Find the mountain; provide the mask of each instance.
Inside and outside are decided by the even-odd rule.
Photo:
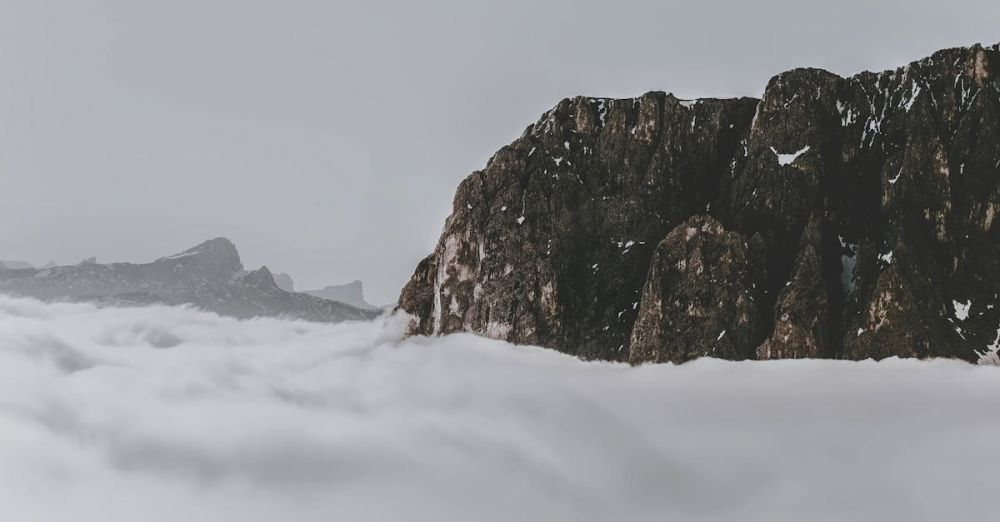
[[[279,288],[288,292],[294,292],[294,283],[291,277],[286,273],[275,273],[274,276],[275,282]]]
[[[341,285],[332,285],[316,290],[307,290],[302,292],[307,294],[322,298],[346,303],[359,308],[372,310],[380,308],[366,302],[363,293],[363,286],[362,281],[355,281]]]
[[[251,272],[244,270],[237,249],[227,238],[216,238],[174,255],[143,264],[122,263],[100,264],[91,259],[76,265],[45,268],[0,269],[0,292],[45,300],[92,301],[109,305],[190,304],[202,309],[237,318],[265,317],[283,317],[326,322],[371,319],[377,314],[353,306],[308,295],[284,291],[278,287],[267,266]]]
[[[15,260],[0,260],[0,268],[14,269],[18,269],[33,268],[31,264],[23,261]]]
[[[771,78],[761,98],[683,100],[655,91],[634,99],[566,98],[459,185],[444,231],[433,253],[420,262],[401,294],[398,307],[413,315],[412,334],[468,332],[514,342],[541,345],[586,358],[628,361],[684,361],[700,356],[745,359],[811,357],[864,358],[945,356],[972,360],[1000,346],[1000,218],[1000,46],[947,49],[895,70],[844,77],[804,67]]]

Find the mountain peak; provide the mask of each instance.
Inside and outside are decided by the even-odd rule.
[[[228,238],[218,237],[201,243],[196,246],[174,255],[158,259],[158,263],[169,262],[209,270],[219,273],[230,274],[241,272],[243,268],[236,246]]]
[[[279,288],[288,292],[294,292],[295,290],[294,283],[290,275],[286,273],[280,272],[272,274],[274,278],[276,284]]]
[[[267,266],[261,266],[260,268],[251,272],[244,277],[244,281],[255,286],[265,288],[278,288],[273,275]]]

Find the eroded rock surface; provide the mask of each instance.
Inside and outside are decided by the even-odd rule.
[[[763,262],[753,254],[761,254],[759,239],[752,249],[738,233],[725,231],[722,225],[711,216],[697,215],[672,230],[656,248],[643,293],[639,314],[632,331],[629,361],[634,364],[646,362],[681,362],[701,356],[707,356],[731,359],[748,359],[754,356],[754,336],[759,308],[755,304],[764,283]]]
[[[1000,201],[1000,49],[978,46],[945,50],[896,70],[842,77],[816,69],[795,69],[772,78],[761,99],[683,100],[655,91],[635,99],[572,98],[564,100],[460,185],[440,242],[403,290],[399,307],[414,315],[413,334],[439,334],[466,331],[520,343],[539,344],[591,359],[679,361],[707,353],[730,358],[945,356],[975,360],[1000,337],[1000,230],[996,225]],[[703,246],[717,245],[722,255],[704,259],[705,273],[727,278],[757,262],[763,268],[744,334],[717,310],[708,314],[704,329],[690,324],[680,342],[662,328],[676,328],[683,308],[713,295],[711,280],[673,272],[665,261],[681,259],[679,247],[669,235],[694,215],[710,216],[723,232],[698,234]],[[663,302],[646,315],[639,302]],[[726,328],[727,348],[714,339]],[[742,310],[734,301],[720,307]],[[746,266],[732,265],[741,256]]]

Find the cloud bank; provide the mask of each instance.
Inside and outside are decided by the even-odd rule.
[[[276,320],[237,321],[185,308],[103,309],[84,304],[50,304],[0,297],[0,519],[21,521],[524,520],[769,520],[983,520],[992,518],[1000,458],[1000,369],[945,361],[786,361],[735,363],[715,360],[635,368],[619,364],[584,362],[554,352],[462,335],[402,340],[403,318],[389,317],[373,323],[328,325]]]

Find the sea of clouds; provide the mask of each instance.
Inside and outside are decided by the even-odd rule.
[[[329,325],[267,319],[239,321],[185,308],[101,308],[85,304],[49,304],[0,296],[0,521],[443,521],[447,520],[696,521],[994,520],[1000,460],[1000,368],[947,361],[787,361],[734,363],[716,360],[635,368],[620,364],[585,362],[550,351],[462,335],[402,340],[405,318],[387,316],[375,322]]]

